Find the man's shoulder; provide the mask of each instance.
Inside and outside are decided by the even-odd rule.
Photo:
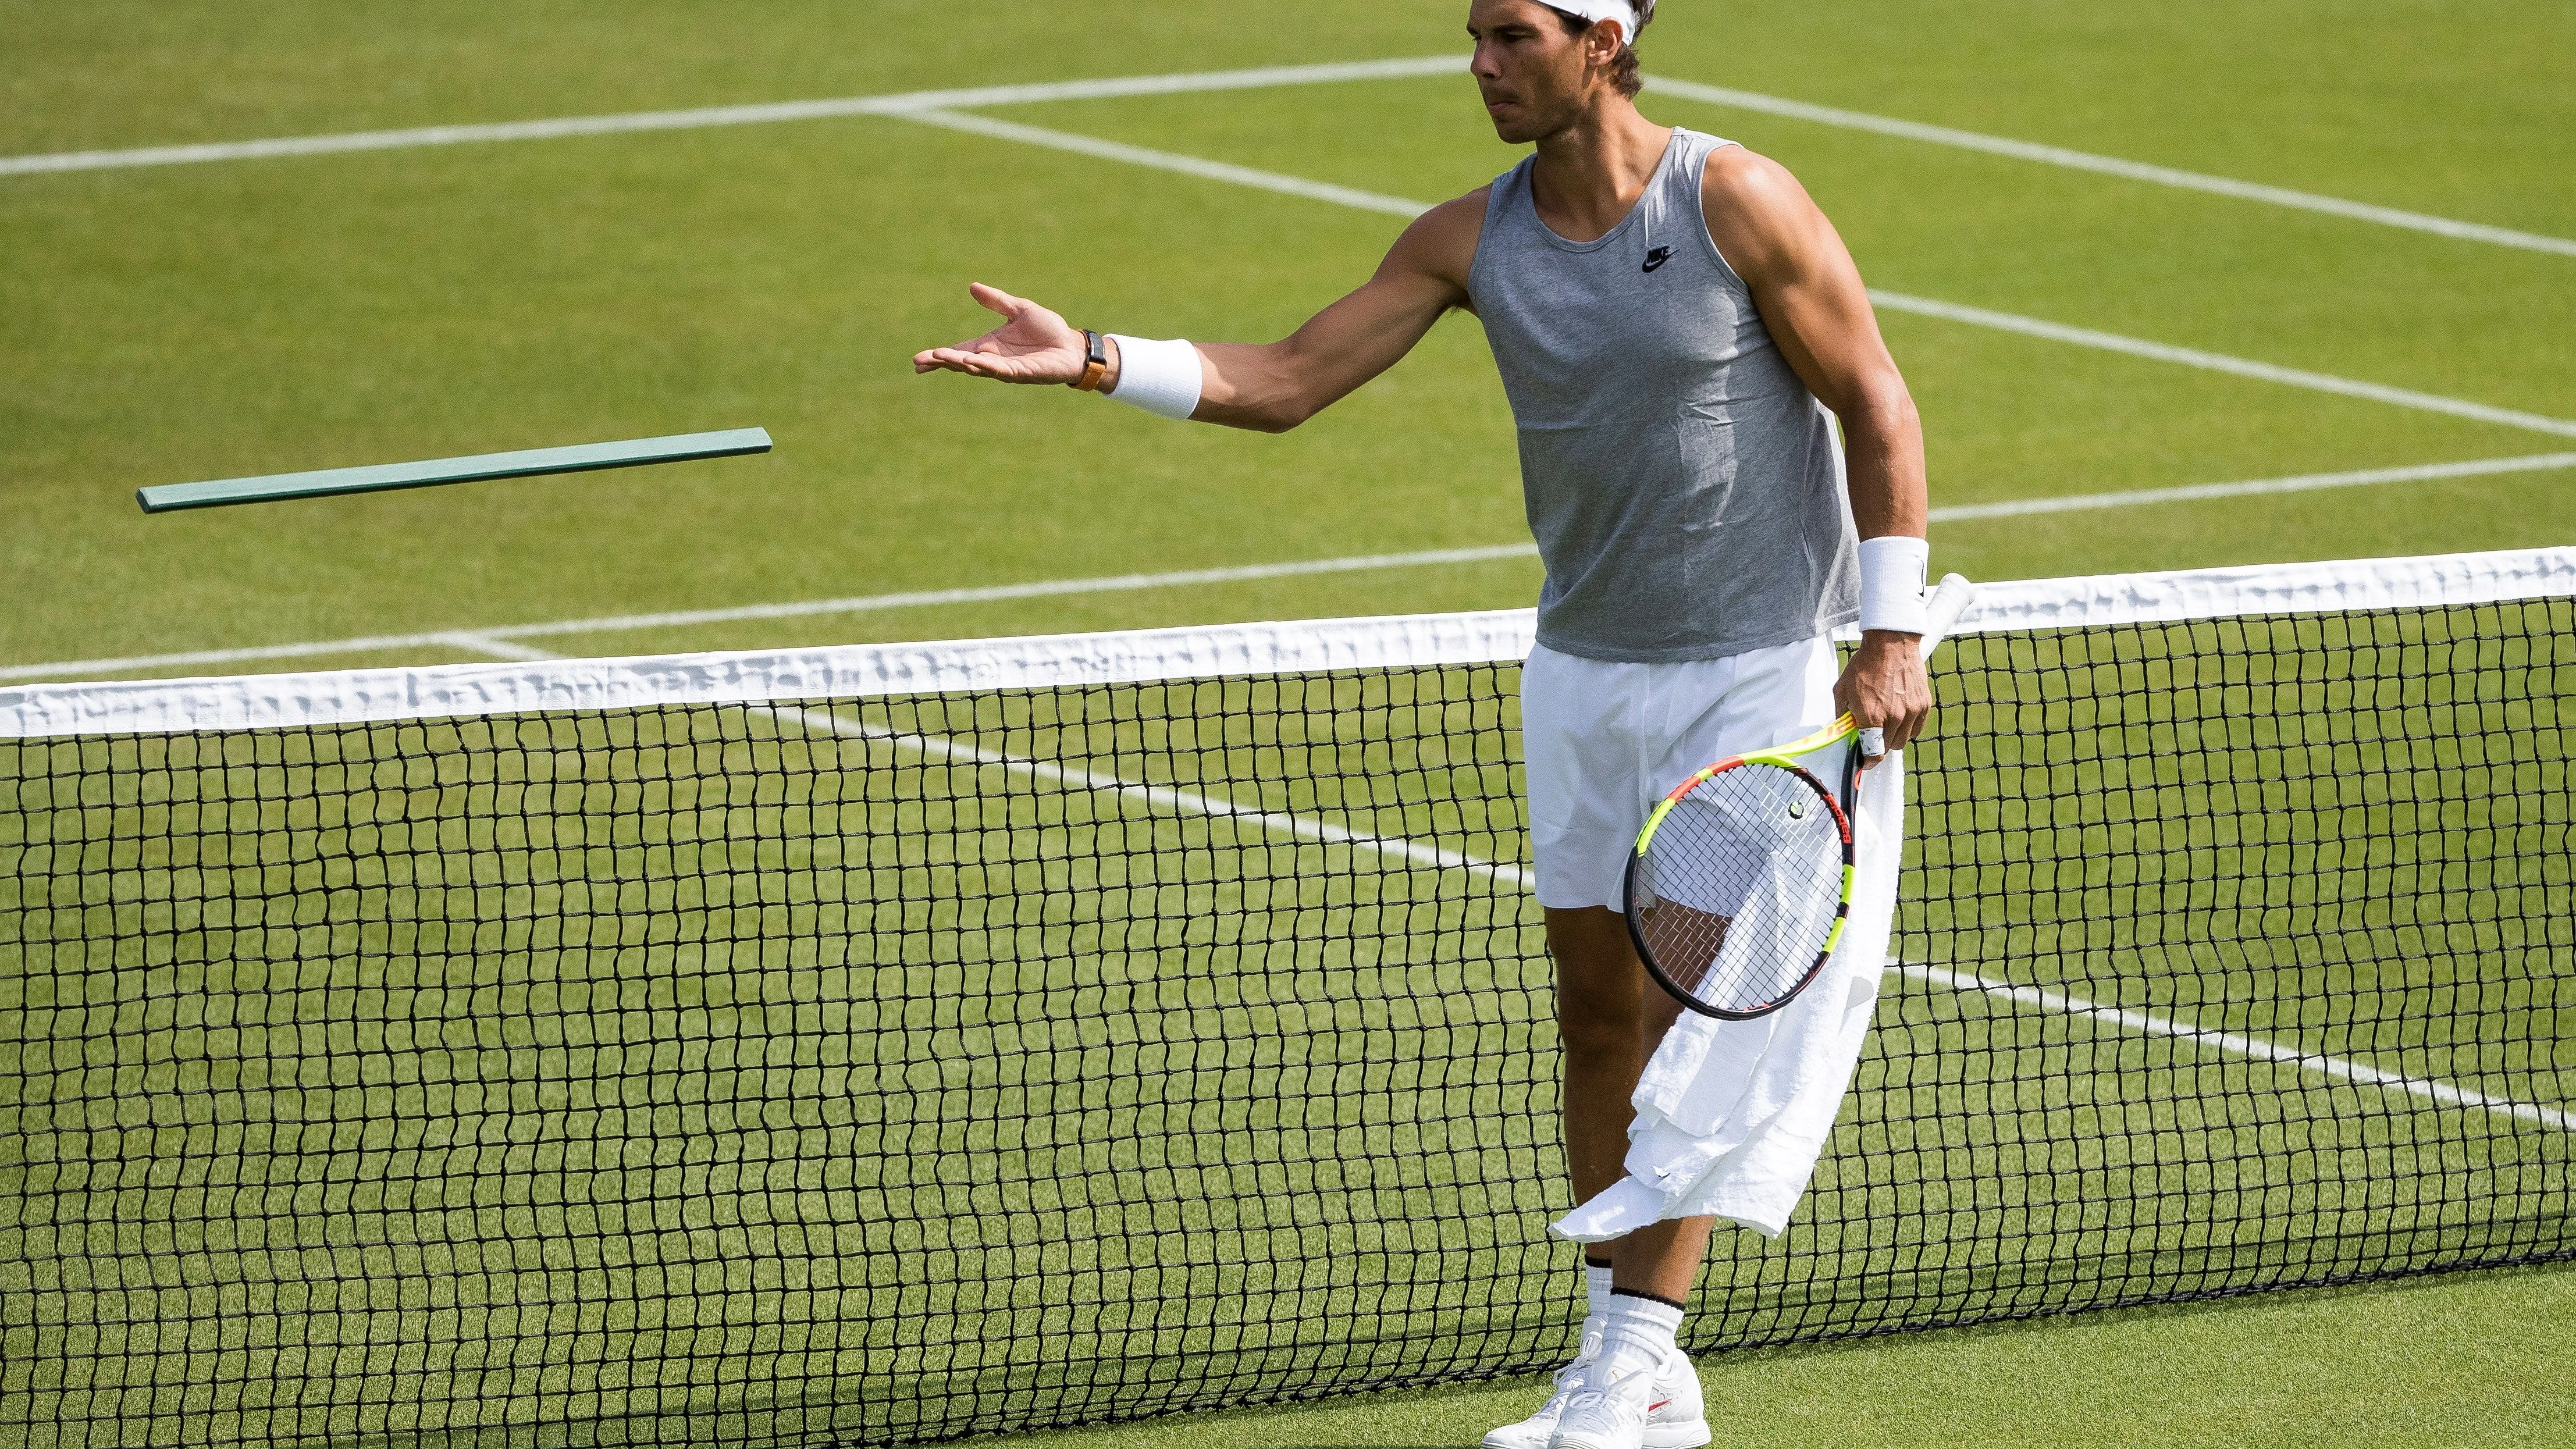
[[[1709,158],[1701,190],[1704,218],[1710,235],[1721,254],[1748,284],[1755,284],[1785,258],[1797,256],[1812,237],[1821,215],[1804,187],[1784,165],[1736,144],[1718,148]]]
[[[1809,199],[1802,183],[1783,165],[1736,142],[1714,147],[1707,160],[1702,180],[1702,200],[1713,209],[1722,206],[1731,211],[1759,211]]]
[[[1471,225],[1480,230],[1490,206],[1494,184],[1488,183],[1464,195],[1433,206],[1423,213],[1417,224],[1426,223],[1444,227]]]
[[[1397,250],[1423,270],[1463,287],[1480,243],[1492,189],[1490,185],[1427,209],[1409,226]]]

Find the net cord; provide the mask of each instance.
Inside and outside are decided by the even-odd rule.
[[[858,698],[1498,662],[1525,658],[1536,637],[1533,610],[1268,623],[1062,636],[565,661],[516,662],[169,681],[45,684],[0,691],[0,739],[229,731],[562,711]],[[1954,635],[2287,614],[2440,607],[2576,595],[2576,547],[2397,559],[2255,566],[1985,584]]]

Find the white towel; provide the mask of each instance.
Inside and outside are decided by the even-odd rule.
[[[1842,941],[1822,976],[1786,1008],[1750,1022],[1730,1022],[1686,1012],[1661,1043],[1636,1087],[1626,1177],[1552,1225],[1560,1237],[1586,1243],[1612,1240],[1658,1221],[1699,1216],[1719,1216],[1772,1237],[1781,1233],[1808,1184],[1849,1084],[1874,1010],[1891,930],[1903,842],[1905,798],[1902,757],[1897,755],[1864,777],[1854,824],[1857,868],[1851,912]]]

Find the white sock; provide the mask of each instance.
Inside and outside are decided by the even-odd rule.
[[[1588,1302],[1588,1316],[1592,1318],[1606,1318],[1611,1311],[1613,1288],[1613,1271],[1610,1267],[1594,1265],[1587,1260],[1585,1266]]]
[[[1604,1343],[1604,1359],[1619,1357],[1624,1352],[1629,1356],[1659,1363],[1677,1350],[1676,1334],[1684,1315],[1683,1308],[1657,1298],[1624,1291],[1614,1293]]]

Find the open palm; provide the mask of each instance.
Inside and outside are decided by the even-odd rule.
[[[1004,324],[967,343],[921,352],[913,359],[917,374],[945,370],[1015,383],[1062,384],[1077,382],[1085,371],[1087,341],[1083,333],[1070,327],[1061,316],[1037,304],[979,283],[969,289],[979,304],[1007,319]]]

